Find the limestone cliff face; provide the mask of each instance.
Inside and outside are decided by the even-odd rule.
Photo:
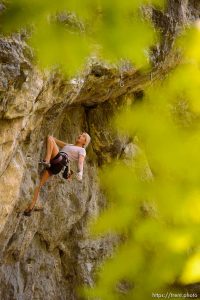
[[[42,73],[32,64],[33,55],[32,51],[22,39],[20,35],[14,35],[12,38],[0,38],[0,177],[0,299],[7,300],[15,299],[20,300],[37,299],[54,300],[58,299],[77,300],[76,286],[80,284],[92,285],[94,279],[93,274],[96,266],[106,257],[112,255],[112,251],[120,241],[120,236],[109,235],[95,239],[90,238],[86,229],[87,220],[92,216],[97,216],[107,203],[99,185],[97,170],[103,163],[110,162],[113,157],[117,158],[127,156],[134,150],[134,146],[128,138],[119,137],[110,126],[110,119],[126,101],[125,95],[135,93],[153,78],[146,74],[142,75],[134,69],[125,70],[122,77],[118,71],[99,64],[93,64],[83,77],[69,81],[65,80],[56,72]],[[44,212],[34,212],[31,217],[24,217],[20,212],[31,200],[35,186],[38,182],[41,170],[37,162],[43,158],[46,144],[46,138],[49,134],[65,141],[73,143],[76,136],[83,130],[89,132],[93,141],[87,150],[87,156],[84,168],[84,175],[82,184],[75,180],[69,184],[59,175],[52,177],[41,190],[40,200],[45,206]],[[199,16],[199,8],[195,1],[183,1],[169,1],[168,11],[165,16],[154,11],[153,16],[156,26],[159,26],[164,34],[170,32],[176,34],[176,24],[184,24]],[[155,50],[153,60],[155,66],[151,75],[155,78],[170,67],[168,58],[172,42],[167,34],[160,48]]]
[[[18,35],[8,39],[1,39],[0,43],[1,71],[1,97],[0,112],[1,116],[0,137],[1,152],[0,167],[0,242],[1,246],[0,257],[0,299],[78,299],[75,287],[80,284],[87,284],[92,285],[94,268],[105,257],[111,254],[113,248],[120,238],[116,236],[106,236],[92,240],[86,231],[86,224],[89,217],[97,215],[106,204],[106,200],[100,189],[97,176],[97,169],[103,162],[110,161],[112,157],[119,156],[126,142],[119,139],[108,126],[111,115],[115,112],[115,101],[100,106],[96,99],[96,106],[83,102],[79,105],[77,98],[80,94],[80,83],[75,80],[70,82],[64,82],[58,74],[41,74],[31,63],[31,51]],[[92,142],[87,151],[87,157],[84,167],[84,175],[82,184],[75,180],[69,184],[62,178],[62,174],[52,177],[41,190],[40,200],[45,206],[44,212],[34,212],[31,217],[24,217],[20,211],[24,209],[31,200],[35,186],[38,182],[41,170],[37,163],[44,155],[47,135],[51,134],[65,141],[74,142],[76,135],[85,130],[92,135]]]

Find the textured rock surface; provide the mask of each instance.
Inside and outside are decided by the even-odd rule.
[[[153,77],[157,78],[161,73],[166,73],[171,66],[168,59],[173,39],[169,39],[169,35],[163,40],[163,44],[154,52],[154,59],[155,67],[152,74],[141,74],[132,69],[123,73],[123,78],[118,71],[96,63],[83,78],[69,81],[65,81],[56,73],[41,74],[31,63],[33,54],[30,48],[22,41],[20,36],[16,35],[6,39],[0,39],[0,187],[0,299],[6,300],[17,299],[74,300],[78,299],[76,288],[79,284],[93,285],[93,274],[95,267],[106,257],[111,255],[114,248],[121,241],[119,236],[109,235],[95,239],[91,239],[86,230],[87,219],[96,216],[107,205],[106,200],[99,186],[97,174],[97,168],[103,164],[110,162],[112,158],[127,157],[138,154],[138,148],[129,139],[119,137],[112,129],[110,125],[110,119],[126,101],[123,96],[139,90]],[[60,175],[51,178],[41,191],[40,200],[44,205],[44,212],[36,212],[29,218],[24,217],[19,211],[25,207],[32,197],[34,188],[38,181],[41,171],[37,162],[44,156],[46,137],[48,133],[66,141],[73,142],[77,134],[84,130],[89,132],[92,138],[92,144],[88,147],[86,162],[84,168],[84,178],[82,183],[75,181],[67,184]],[[175,24],[182,25],[199,16],[199,7],[195,1],[180,1],[171,1],[165,16],[153,11],[155,24],[159,25],[164,34],[170,31],[171,37],[177,32]],[[142,176],[152,176],[148,166]]]
[[[21,42],[19,35],[8,39],[1,39],[2,70],[1,77],[4,84],[1,88],[1,130],[0,141],[1,149],[0,172],[0,193],[1,197],[0,224],[0,240],[1,246],[0,259],[1,263],[0,274],[1,287],[0,292],[0,299],[77,299],[76,286],[84,283],[92,285],[94,267],[105,257],[111,255],[114,247],[119,241],[119,237],[110,235],[92,240],[86,230],[86,224],[89,217],[98,215],[100,211],[106,204],[106,200],[100,189],[97,176],[97,167],[112,158],[120,155],[126,140],[119,140],[111,128],[107,128],[109,118],[115,113],[115,102],[107,103],[103,106],[97,104],[94,108],[74,103],[80,91],[80,83],[76,81],[68,82],[63,82],[57,74],[42,74],[32,66],[26,52],[31,53],[27,46]],[[54,176],[43,188],[40,195],[40,200],[45,206],[44,212],[36,212],[29,218],[24,217],[19,211],[25,208],[32,197],[35,186],[38,182],[41,171],[37,163],[44,155],[47,135],[51,134],[65,141],[73,142],[75,138],[83,130],[90,132],[93,142],[88,149],[86,162],[84,168],[84,178],[82,184],[75,180],[67,184],[61,175]]]

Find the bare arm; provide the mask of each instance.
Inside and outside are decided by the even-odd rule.
[[[53,137],[57,145],[62,148],[63,147],[66,145],[68,144],[64,142],[55,138],[56,137]]]
[[[77,176],[76,176],[78,180],[82,180],[83,170],[83,165],[85,157],[84,155],[79,155],[78,164],[78,171]]]

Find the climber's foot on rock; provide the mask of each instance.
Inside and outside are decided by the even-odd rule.
[[[43,160],[39,162],[39,164],[45,166],[46,168],[50,168],[51,166],[50,162],[46,161],[47,160]]]
[[[32,209],[28,210],[25,210],[23,213],[24,216],[31,216],[32,210]]]
[[[28,208],[22,213],[26,216],[31,216],[31,213],[34,211],[43,211],[44,210],[44,206],[43,208],[40,204],[40,206],[36,206],[32,208]]]
[[[34,207],[30,208],[29,206],[28,208],[24,210],[23,215],[26,216],[31,216],[32,210],[33,212]]]

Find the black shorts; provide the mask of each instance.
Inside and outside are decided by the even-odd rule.
[[[58,153],[54,158],[50,160],[51,166],[51,167],[47,169],[51,175],[55,175],[59,173],[64,167],[66,165],[67,159],[67,155],[61,154],[63,153],[58,152]]]

